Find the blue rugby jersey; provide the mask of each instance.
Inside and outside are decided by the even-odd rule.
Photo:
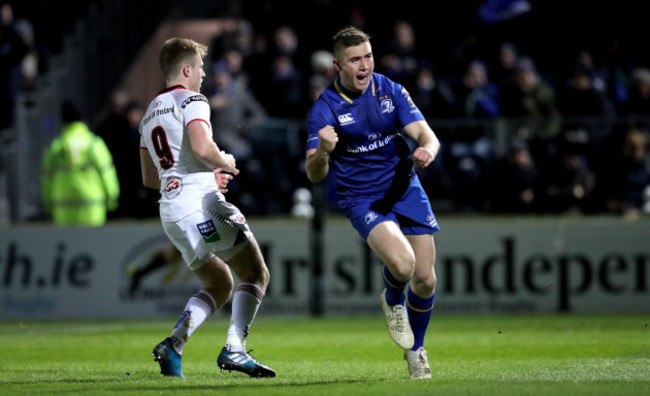
[[[415,121],[424,120],[423,116],[403,86],[392,81],[384,75],[373,73],[371,84],[360,96],[352,94],[343,87],[339,79],[332,83],[320,96],[310,111],[307,121],[308,136],[306,146],[307,151],[318,147],[318,131],[327,125],[334,126],[339,138],[336,148],[331,154],[331,171],[335,172],[338,201],[360,198],[373,198],[382,196],[398,182],[407,183],[415,174],[408,145],[401,131],[403,127]]]

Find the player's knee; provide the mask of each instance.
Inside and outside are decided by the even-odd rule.
[[[411,286],[416,294],[423,296],[428,296],[432,295],[435,290],[437,281],[434,271],[425,275],[424,276],[416,273],[411,280]]]
[[[403,270],[406,271],[410,278],[414,276],[414,272],[416,264],[416,258],[412,251],[411,252],[410,250],[405,252],[401,255],[400,260],[402,264]]]
[[[394,255],[389,258],[389,262],[386,263],[389,267],[393,276],[398,280],[403,281],[407,281],[414,276],[415,261],[415,257],[411,254],[405,254],[401,255]]]
[[[412,278],[413,276],[413,272],[412,268],[410,268],[402,266],[398,266],[395,270],[391,271],[393,275],[397,280],[405,282]]]

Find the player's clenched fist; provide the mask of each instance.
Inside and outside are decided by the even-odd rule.
[[[435,157],[432,151],[422,147],[417,147],[412,156],[414,164],[417,166],[424,168],[428,167],[434,159]]]
[[[319,148],[325,151],[329,154],[333,151],[338,141],[338,135],[335,130],[333,126],[328,125],[319,130]]]

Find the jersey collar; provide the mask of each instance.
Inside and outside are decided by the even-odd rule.
[[[340,82],[340,77],[334,81],[334,85],[335,89],[340,96],[349,103],[353,103],[353,100],[347,95],[352,95],[348,90],[344,88],[342,84]],[[372,95],[374,96],[376,95],[375,91],[374,76],[371,75],[371,82],[370,86]],[[367,90],[363,92],[358,96],[364,95]]]
[[[173,86],[167,87],[157,94],[160,95],[174,90],[181,89],[186,89],[185,87],[179,84]]]

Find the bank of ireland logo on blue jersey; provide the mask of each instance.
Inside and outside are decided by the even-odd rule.
[[[378,216],[377,215],[374,211],[371,211],[366,214],[365,219],[366,224],[369,224],[375,221],[376,220]]]
[[[212,220],[209,220],[202,223],[197,224],[197,227],[203,238],[204,242],[209,243],[218,241],[221,239]]]
[[[354,118],[353,118],[351,113],[346,113],[338,116],[338,120],[340,125],[342,126],[347,125],[354,124],[355,122]]]

